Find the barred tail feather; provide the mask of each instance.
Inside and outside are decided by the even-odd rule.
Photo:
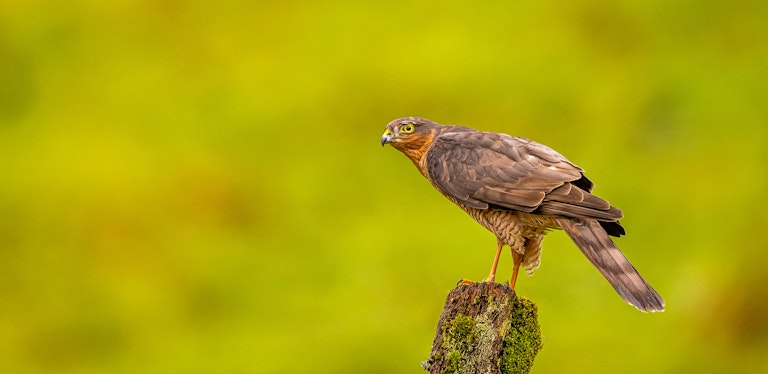
[[[622,298],[631,305],[644,312],[664,311],[665,302],[661,297],[642,277],[613,242],[598,221],[594,219],[564,218],[556,218],[560,225],[572,240],[581,250],[584,254],[608,281]]]

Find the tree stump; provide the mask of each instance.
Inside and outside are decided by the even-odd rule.
[[[440,317],[430,356],[422,365],[429,373],[529,373],[534,359],[541,347],[541,337],[537,317],[537,309],[534,303],[526,299],[518,298],[513,290],[503,284],[491,283],[475,283],[473,284],[460,284],[448,294],[443,311]]]

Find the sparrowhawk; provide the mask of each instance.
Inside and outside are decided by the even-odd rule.
[[[658,293],[645,281],[608,236],[622,236],[626,232],[617,220],[623,216],[622,211],[591,193],[594,185],[584,174],[583,170],[549,147],[529,140],[500,133],[484,132],[461,126],[443,126],[423,118],[407,117],[389,122],[381,139],[382,145],[389,144],[407,156],[435,188],[497,237],[497,247],[490,273],[486,281],[493,282],[502,247],[506,244],[511,248],[514,266],[509,286],[514,288],[520,264],[531,274],[539,267],[542,238],[550,229],[563,229],[624,300],[642,311],[663,311],[665,303]]]

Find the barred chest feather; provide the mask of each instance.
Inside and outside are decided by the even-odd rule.
[[[515,255],[522,257],[522,265],[530,275],[539,267],[542,248],[541,244],[544,236],[549,230],[560,228],[555,219],[550,217],[503,209],[477,209],[468,207],[449,196],[445,196],[458,206],[484,227],[495,235],[497,239],[508,245]]]
[[[507,244],[516,249],[522,246],[525,239],[535,239],[545,234],[548,230],[558,228],[559,227],[554,218],[510,210],[496,209],[490,209],[484,210],[467,207],[453,199],[450,199],[484,227],[495,234],[499,238]]]

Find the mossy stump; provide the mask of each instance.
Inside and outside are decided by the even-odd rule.
[[[535,304],[528,300],[517,297],[514,291],[505,285],[496,283],[476,283],[472,284],[461,284],[449,292],[439,321],[430,356],[422,365],[428,371],[433,374],[454,373],[529,373],[534,359],[541,347],[541,337],[537,317],[537,310]]]

